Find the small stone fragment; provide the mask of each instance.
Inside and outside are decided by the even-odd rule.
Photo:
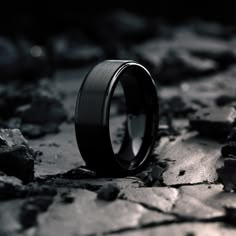
[[[236,117],[236,110],[232,107],[225,107],[221,108],[207,108],[199,110],[198,112],[191,117],[189,121],[191,126],[193,129],[198,131],[201,135],[210,137],[215,138],[226,138],[232,129],[233,128]]]
[[[97,197],[99,199],[107,201],[112,201],[116,199],[117,198],[120,191],[120,187],[119,189],[118,185],[114,184],[107,184],[103,186],[98,190]]]

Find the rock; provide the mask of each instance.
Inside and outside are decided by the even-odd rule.
[[[42,124],[46,125],[48,123],[54,123],[59,124],[64,121],[65,121],[66,117],[67,117],[66,112],[62,104],[57,98],[47,95],[43,96],[35,96],[31,104],[23,106],[19,108],[18,109],[18,113],[19,117],[21,117],[23,122],[25,123],[36,124]]]
[[[207,139],[202,138],[197,135],[195,131],[178,136],[174,142],[167,141],[164,146],[160,150],[158,149],[154,152],[157,154],[160,161],[162,160],[167,162],[168,166],[167,170],[163,174],[163,184],[170,185],[192,184],[197,183],[207,182],[212,183],[217,180],[216,166],[220,157],[220,144],[214,141]],[[179,173],[185,169],[185,175],[179,175]]]
[[[5,120],[3,120],[5,127],[14,128],[21,128],[21,126],[26,124],[23,122],[22,124],[22,118],[18,111],[24,109],[31,107],[32,103],[41,99],[41,107],[44,100],[48,105],[48,100],[43,98],[48,97],[53,100],[57,100],[59,101],[54,103],[59,103],[60,97],[55,87],[56,85],[49,81],[50,80],[44,79],[46,80],[38,80],[37,82],[33,83],[22,84],[18,83],[11,83],[4,86],[2,91],[0,91],[0,109],[1,117]],[[33,127],[25,127],[26,133],[32,134],[31,136],[35,135],[36,131],[31,129]],[[46,126],[43,128],[46,129]]]
[[[221,148],[221,153],[223,157],[235,157],[236,159],[236,142],[230,142],[228,143]]]
[[[54,196],[56,193],[56,189],[52,186],[38,185],[40,184],[23,185],[22,182],[18,178],[11,176],[7,176],[3,175],[5,176],[0,176],[0,199],[3,200],[7,200],[17,198],[21,198],[39,196]]]
[[[25,188],[20,179],[17,178],[12,176],[0,176],[0,199],[7,199],[16,198],[20,198],[24,196],[25,196]]]
[[[221,108],[212,108],[202,109],[200,110],[190,118],[190,124],[192,128],[198,131],[202,135],[214,138],[226,138],[232,129],[233,128],[236,117],[236,110],[232,107],[225,107]]]
[[[186,116],[187,116],[194,113],[195,112],[200,108],[207,106],[199,101],[195,101],[191,99],[192,98],[188,96],[181,94],[183,95],[177,95],[172,97],[168,99],[160,99],[160,115],[167,115],[167,112],[176,118],[186,118]]]
[[[34,160],[32,152],[30,149],[23,145],[18,145],[20,146],[8,147],[1,147],[0,150],[0,167],[1,171],[5,172],[6,174],[15,176],[21,179],[25,182],[28,182],[33,180],[34,176]]]
[[[224,185],[224,190],[228,192],[235,191],[236,191],[236,159],[234,158],[224,158],[224,164],[221,168],[217,169],[217,170],[219,177],[220,182]]]
[[[0,149],[0,170],[4,172],[9,175],[15,176],[26,182],[32,181],[34,177],[34,154],[33,150],[29,147],[27,142],[24,138],[19,130],[15,129],[11,130],[7,129],[0,129],[0,138],[1,142]]]
[[[27,137],[32,138],[36,138],[41,137],[49,133],[55,133],[59,132],[59,125],[67,119],[67,113],[63,105],[59,100],[60,99],[50,95],[46,94],[44,95],[34,96],[32,103],[17,108],[16,115],[22,119],[22,126],[21,124],[22,131]]]
[[[116,199],[117,198],[120,191],[120,187],[119,189],[118,185],[114,184],[107,184],[103,186],[98,190],[97,194],[97,198],[101,200],[110,201],[112,201]]]
[[[5,146],[12,147],[18,145],[24,145],[28,147],[28,142],[23,136],[20,130],[18,129],[0,129],[0,148],[1,146]]]
[[[96,173],[93,171],[84,167],[79,167],[72,169],[65,173],[61,174],[59,174],[59,177],[63,178],[74,179],[85,179],[94,178],[96,177]]]

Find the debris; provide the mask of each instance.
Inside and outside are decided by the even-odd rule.
[[[32,181],[34,177],[34,154],[33,150],[29,147],[27,142],[24,138],[19,130],[15,129],[11,130],[12,129],[0,129],[0,138],[1,142],[0,149],[0,170],[9,175],[15,176],[26,182]]]
[[[224,107],[222,108],[208,108],[202,109],[200,110],[191,117],[189,121],[192,128],[198,131],[202,135],[214,138],[226,138],[229,134],[232,129],[233,128],[236,117],[236,110],[232,107]]]
[[[107,184],[103,186],[98,190],[97,197],[99,199],[107,201],[112,201],[116,199],[117,198],[120,191],[120,187],[119,189],[118,185],[114,184]]]
[[[54,196],[57,192],[55,188],[51,186],[35,184],[36,183],[29,185],[23,185],[21,180],[17,178],[16,177],[3,175],[4,176],[0,176],[0,199],[4,200],[17,198],[21,198],[37,196]]]

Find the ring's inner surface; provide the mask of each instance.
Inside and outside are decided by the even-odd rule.
[[[145,103],[145,92],[147,92],[143,86],[142,80],[145,78],[138,78],[143,75],[141,73],[138,77],[130,68],[129,71],[126,71],[120,75],[119,82],[114,90],[113,97],[111,101],[110,112],[110,120],[109,124],[110,134],[113,151],[116,154],[117,158],[121,165],[133,167],[131,166],[140,160],[138,160],[137,156],[140,152],[143,145],[143,142],[146,131],[147,116],[146,112]],[[121,102],[118,106],[118,115],[113,117],[112,116],[114,112],[114,103],[117,99]]]

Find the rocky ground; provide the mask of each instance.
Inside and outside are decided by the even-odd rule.
[[[38,45],[28,39],[10,39],[4,36],[0,37],[0,175],[0,235],[33,235],[37,236],[70,235],[170,235],[235,235],[236,231],[236,129],[236,33],[234,28],[210,22],[194,21],[171,25],[162,20],[144,18],[122,11],[106,15],[97,22],[98,27],[87,27],[88,31],[83,32],[71,31],[53,35],[45,42]],[[156,82],[160,100],[160,120],[159,135],[152,158],[146,169],[136,175],[122,178],[103,178],[87,168],[77,148],[73,123],[76,97],[84,77],[94,64],[106,58],[119,59],[134,59],[146,66],[150,71]],[[123,105],[122,100],[118,95],[116,105],[112,111],[112,132],[116,132],[116,125],[120,118],[119,112]],[[107,33],[112,28],[115,33],[107,37]]]

